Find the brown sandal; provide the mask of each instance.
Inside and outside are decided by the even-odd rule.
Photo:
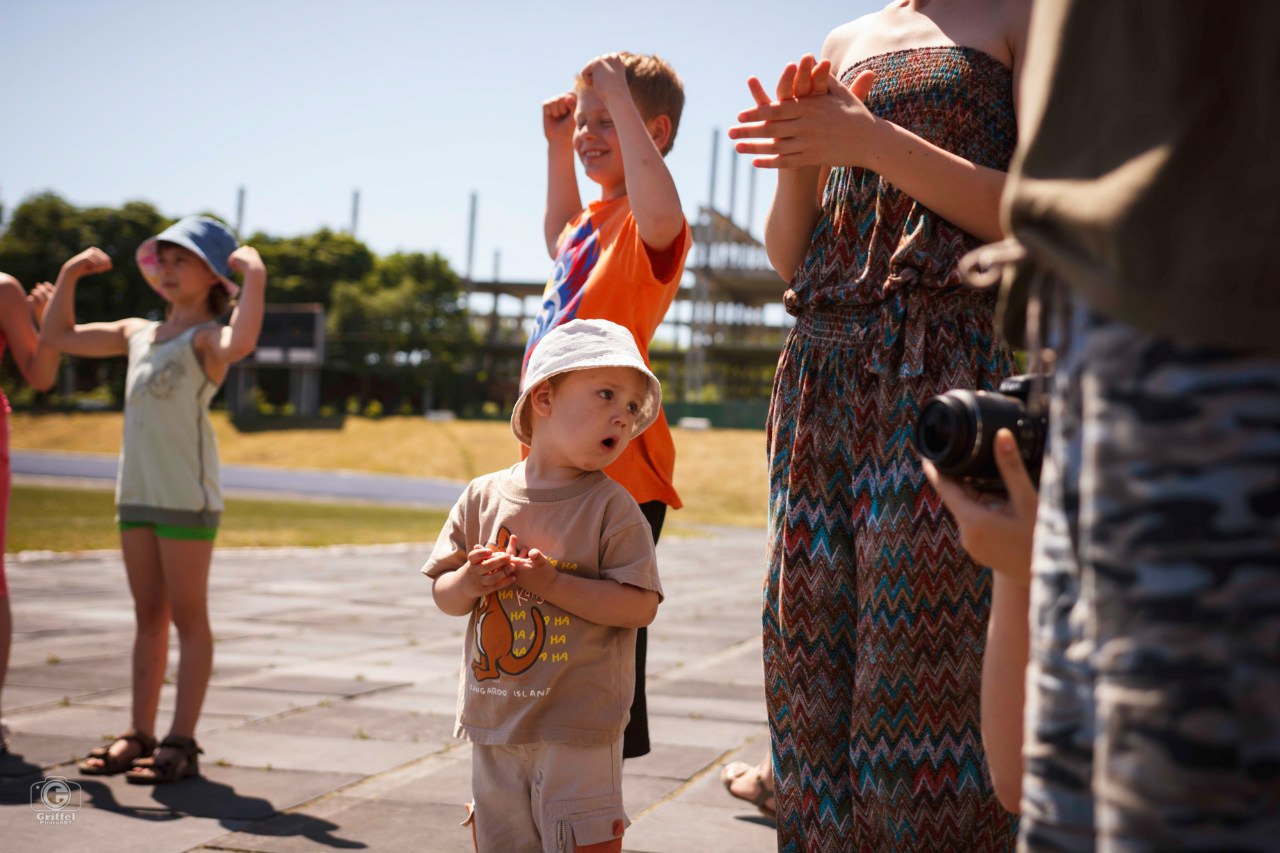
[[[768,819],[776,821],[776,803],[773,788],[766,785],[759,765],[751,765],[744,762],[734,762],[722,767],[721,780],[730,795],[751,803]],[[732,783],[743,777],[753,777],[756,790],[755,794],[750,796],[742,796],[734,792],[731,787]]]
[[[76,765],[80,774],[90,776],[102,776],[117,775],[131,769],[136,761],[150,755],[156,748],[155,737],[140,733],[135,729],[131,729],[115,737],[110,744],[91,750],[88,755]],[[120,741],[135,744],[139,750],[135,753],[111,754],[111,747]],[[96,759],[100,764],[89,764]]]
[[[151,756],[138,760],[125,776],[130,784],[152,785],[168,784],[199,775],[199,762],[198,755],[203,752],[193,737],[170,735],[163,740]],[[158,759],[159,750],[168,748],[178,752],[178,757],[163,761]]]

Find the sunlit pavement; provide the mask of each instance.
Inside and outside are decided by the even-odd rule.
[[[470,831],[460,825],[469,789],[469,746],[451,737],[465,620],[441,615],[431,603],[428,581],[418,572],[427,545],[303,550],[222,550],[215,556],[210,597],[216,642],[215,669],[197,737],[204,750],[201,778],[159,788],[128,785],[122,777],[80,777],[72,760],[128,726],[132,608],[118,553],[51,559],[10,559],[7,567],[16,633],[3,709],[12,733],[11,754],[0,759],[0,833],[5,851],[302,851],[344,849],[421,853],[471,850]],[[759,761],[766,744],[759,636],[764,531],[715,530],[703,538],[668,538],[658,547],[666,600],[650,630],[648,697],[654,751],[625,765],[624,796],[632,822],[623,849],[635,853],[762,853],[776,849],[772,830],[749,805],[729,798],[718,779],[721,765],[732,760]],[[159,728],[164,730],[172,710],[172,687],[164,687]],[[176,635],[171,642],[170,677],[176,676]]]

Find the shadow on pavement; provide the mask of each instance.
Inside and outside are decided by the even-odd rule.
[[[151,822],[167,822],[189,817],[216,819],[228,831],[275,837],[301,836],[332,849],[364,849],[368,845],[334,834],[342,827],[329,821],[298,813],[279,814],[270,801],[260,797],[239,795],[231,786],[199,777],[168,785],[140,789],[155,805],[121,803],[111,785],[91,778],[76,777],[85,806]],[[32,791],[57,774],[44,775],[40,768],[11,753],[0,757],[0,803],[20,804],[31,802]]]

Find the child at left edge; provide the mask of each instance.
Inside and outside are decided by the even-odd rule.
[[[619,852],[627,824],[621,790],[623,734],[634,692],[636,630],[651,623],[662,597],[650,527],[634,498],[602,471],[659,415],[662,392],[626,328],[605,320],[573,320],[550,331],[531,356],[511,421],[513,433],[530,450],[527,458],[512,467],[473,480],[456,503],[422,571],[433,580],[433,599],[445,614],[469,617],[460,678],[456,735],[472,741],[472,830],[478,852],[544,851]]]

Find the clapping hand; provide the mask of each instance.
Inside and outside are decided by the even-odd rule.
[[[864,165],[870,162],[875,148],[873,132],[878,121],[863,104],[876,77],[869,69],[858,74],[849,88],[832,83],[830,60],[815,61],[813,55],[807,55],[798,62],[785,66],[776,87],[776,100],[771,100],[757,77],[748,78],[748,86],[756,105],[738,115],[739,124],[729,130],[730,139],[759,141],[739,141],[734,149],[743,154],[754,155],[753,165],[764,168],[792,168],[808,166]]]

